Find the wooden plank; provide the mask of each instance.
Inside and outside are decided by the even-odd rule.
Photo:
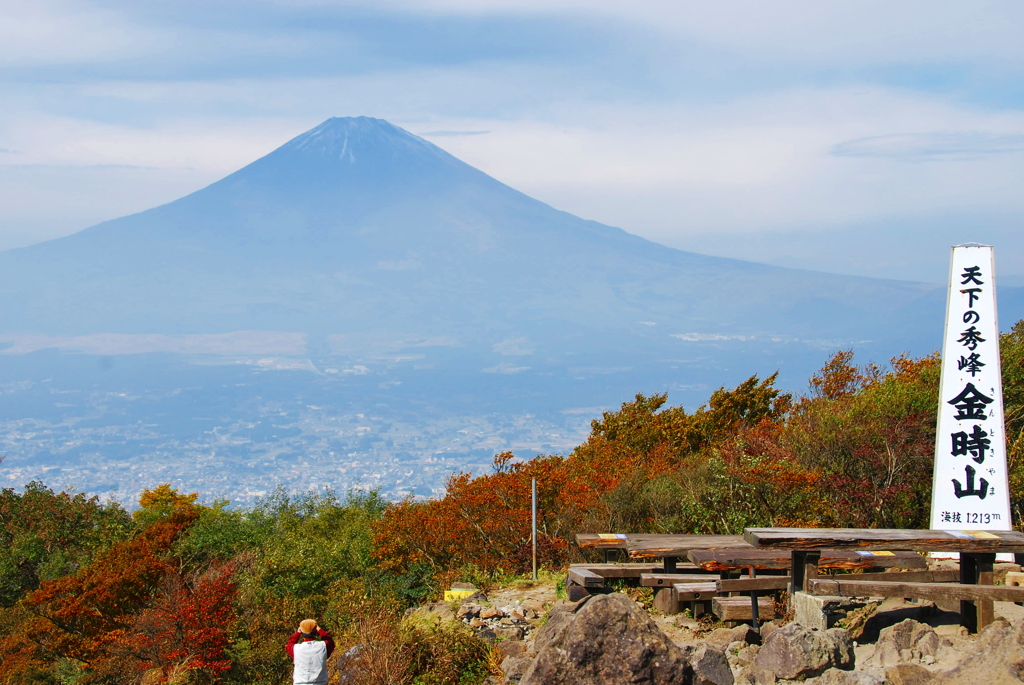
[[[628,536],[627,543],[630,559],[675,557],[686,558],[689,551],[695,549],[710,549],[740,547],[749,548],[749,544],[743,540],[742,536],[726,535],[655,535],[637,534]]]
[[[714,597],[712,601],[712,612],[722,621],[749,621],[753,620],[752,611],[752,600],[748,597]],[[758,615],[763,620],[770,620],[774,615],[774,600],[770,597],[758,598]]]
[[[576,535],[577,546],[583,549],[627,549],[626,544],[627,536],[624,534],[615,534],[581,533]]]
[[[1024,600],[1024,588],[1016,587],[959,584],[953,583],[924,583],[874,582],[866,580],[826,579],[819,577],[808,581],[808,588],[812,595],[839,595],[857,597],[910,597],[929,600],[994,601],[1020,602]]]
[[[856,581],[899,582],[944,583],[959,583],[961,574],[959,570],[940,570],[936,571],[917,571],[880,573],[848,574],[832,576],[836,579]]]
[[[876,529],[811,529],[789,528],[747,528],[744,533],[744,539],[755,547],[801,550],[848,549],[871,550],[943,551],[971,553],[1024,552],[1024,533],[1016,531],[954,531],[932,530]]]
[[[960,579],[960,572],[952,570],[944,571],[919,571],[840,575],[831,578],[846,581],[935,583],[958,583]],[[765,576],[751,579],[747,578],[719,580],[715,583],[719,592],[743,592],[780,590],[787,589],[792,578],[788,576]]]
[[[680,583],[673,586],[678,602],[688,601],[707,600],[718,595],[715,582],[708,582],[706,583]]]
[[[729,571],[753,567],[758,570],[788,570],[790,566],[790,555],[787,549],[761,549],[751,547],[743,548],[691,550],[688,555],[689,560],[696,566],[706,571]],[[826,569],[863,570],[879,568],[927,569],[927,560],[916,552],[907,551],[885,552],[875,552],[855,550],[823,550],[819,566]]]
[[[708,577],[712,574],[675,574],[653,573],[648,573],[640,575],[640,585],[643,587],[667,587],[678,583],[699,582],[709,582],[714,579]]]
[[[678,596],[674,588],[670,586],[662,588],[656,591],[653,604],[654,608],[667,614],[675,614],[679,613],[679,601]]]
[[[567,597],[570,602],[576,602],[586,597],[591,595],[591,593],[588,589],[578,585],[569,584],[566,588]]]
[[[605,578],[585,568],[574,567],[570,567],[568,574],[568,579],[572,582],[580,586],[587,587],[603,587]]]
[[[723,580],[716,581],[716,588],[719,593],[784,590],[788,589],[791,581],[791,576],[764,576],[766,577]]]
[[[572,564],[569,568],[584,568],[607,579],[612,578],[639,578],[642,574],[660,572],[664,566],[659,563],[635,563],[617,564],[611,563],[603,564],[599,563],[589,564]],[[688,564],[684,567],[679,567],[688,572],[697,572],[696,567]]]

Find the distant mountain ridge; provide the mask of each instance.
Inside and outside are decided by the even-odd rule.
[[[395,335],[448,336],[460,344],[488,348],[507,339],[529,337],[542,353],[557,355],[584,345],[591,349],[665,351],[691,339],[938,340],[944,294],[934,285],[834,275],[705,256],[664,247],[618,229],[558,211],[505,185],[411,133],[380,119],[332,118],[218,182],[169,204],[100,224],[68,237],[0,253],[0,332],[28,331],[54,335],[101,333],[222,333],[242,330],[299,331],[322,335]],[[1021,309],[1016,295],[1000,301],[1015,311]]]

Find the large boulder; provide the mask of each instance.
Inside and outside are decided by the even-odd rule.
[[[887,668],[903,663],[921,660],[924,657],[939,657],[941,649],[950,647],[948,641],[940,638],[930,626],[912,619],[906,619],[901,622],[881,630],[874,653],[865,665]]]
[[[854,668],[854,656],[852,639],[847,631],[837,628],[822,631],[814,628],[809,628],[794,622],[776,630],[764,639],[764,643],[754,659],[754,670],[771,673],[781,679],[794,680],[818,676],[831,668],[850,670]]]
[[[1024,680],[1024,620],[1018,620],[1011,624],[1000,617],[987,626],[978,636],[973,649],[955,668],[942,674],[940,682],[944,685],[1020,685]]]
[[[693,682],[692,673],[683,650],[672,642],[634,601],[622,594],[614,593],[589,597],[573,609],[553,611],[548,622],[539,633],[534,644],[538,656],[521,681],[521,685],[620,685],[624,683],[635,685],[689,685]]]

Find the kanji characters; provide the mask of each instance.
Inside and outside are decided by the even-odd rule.
[[[986,431],[982,430],[980,426],[975,424],[971,434],[961,431],[951,434],[952,444],[952,456],[959,456],[970,455],[973,460],[979,464],[984,462],[985,454],[991,446],[991,442]]]
[[[973,266],[971,267],[966,267],[961,275],[963,279],[960,284],[965,285],[971,283],[978,285],[982,285],[985,283],[980,280],[981,270],[979,266]]]
[[[975,489],[975,479],[976,471],[972,466],[966,465],[966,487],[962,486],[957,479],[953,479],[954,493],[958,499],[969,496],[976,496],[983,501],[988,494],[988,481],[983,478],[979,479],[978,487]]]
[[[980,359],[980,354],[973,352],[966,356],[961,356],[957,363],[958,370],[965,371],[974,377],[980,372],[982,367],[987,366]]]
[[[958,420],[987,420],[985,413],[986,406],[994,401],[977,390],[973,383],[968,382],[962,391],[955,397],[946,403],[955,406],[957,413],[954,418]]]
[[[972,325],[962,333],[962,337],[957,342],[961,343],[973,352],[981,342],[985,342],[985,339],[981,337],[980,332]]]

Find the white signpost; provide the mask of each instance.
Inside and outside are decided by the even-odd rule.
[[[969,243],[952,248],[952,254],[942,361],[930,528],[942,530],[1010,530],[1012,526],[1010,511],[995,288],[993,247]]]

